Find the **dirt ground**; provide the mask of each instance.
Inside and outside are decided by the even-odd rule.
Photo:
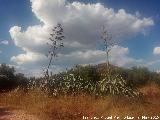
[[[41,120],[36,117],[37,116],[27,114],[25,111],[15,109],[6,107],[0,106],[0,120]]]

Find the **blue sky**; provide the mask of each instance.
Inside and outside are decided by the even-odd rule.
[[[87,57],[86,61],[82,60],[77,60],[80,62],[72,62],[75,64],[79,64],[98,63],[103,60],[103,56],[101,59],[89,60],[94,59],[93,55],[99,54],[96,56],[103,54],[101,51],[93,51],[96,53],[91,53],[94,45],[89,45],[88,49],[84,48],[86,47],[79,47],[88,44],[91,42],[86,40],[88,39],[88,36],[93,34],[89,32],[87,36],[82,37],[82,40],[75,36],[71,36],[71,32],[70,28],[76,29],[79,33],[83,30],[90,29],[88,28],[81,28],[79,31],[77,30],[79,26],[77,26],[73,23],[84,23],[80,20],[86,21],[91,19],[86,16],[86,14],[91,14],[87,5],[89,3],[93,5],[101,2],[101,6],[95,6],[102,9],[102,7],[110,9],[115,9],[113,14],[117,14],[120,9],[126,10],[125,11],[126,16],[133,15],[131,16],[136,16],[133,22],[137,22],[139,20],[145,22],[144,18],[147,18],[148,22],[140,25],[135,32],[129,27],[125,29],[125,20],[120,27],[124,33],[122,36],[128,36],[126,37],[122,37],[118,45],[119,46],[114,48],[124,51],[122,60],[136,62],[132,65],[146,65],[150,69],[155,71],[160,69],[160,64],[159,60],[160,56],[160,33],[159,35],[160,27],[160,1],[158,0],[99,0],[77,0],[77,4],[73,5],[72,3],[76,0],[69,0],[64,2],[64,0],[60,0],[61,2],[50,0],[43,5],[45,0],[0,0],[0,42],[0,63],[7,63],[16,66],[20,71],[24,71],[26,72],[29,68],[33,68],[36,72],[44,66],[40,64],[47,64],[43,61],[47,59],[39,52],[42,50],[36,50],[42,48],[42,43],[37,40],[35,36],[29,37],[28,33],[33,33],[38,36],[38,30],[49,30],[50,26],[54,26],[57,20],[64,22],[64,29],[66,26],[66,34],[72,39],[67,43],[78,43],[79,48],[74,48],[74,49],[68,46],[66,47],[66,51],[73,51],[64,54],[65,56],[69,55],[76,58],[75,54],[81,55],[86,55]],[[61,57],[67,61],[61,61],[56,63],[57,70],[59,70],[65,67],[72,66],[70,59]],[[118,51],[117,53],[113,53],[114,55],[113,61],[120,66],[126,66],[131,63],[127,62],[126,64],[117,62],[115,55],[119,56]],[[60,13],[68,6],[76,7],[67,13]],[[81,14],[74,19],[70,18],[70,13],[73,12],[73,16],[77,14]],[[58,13],[64,16],[65,20],[60,20],[64,19],[55,14]],[[38,37],[42,42],[45,35],[45,38],[47,33],[41,37],[43,38]],[[87,11],[84,15],[84,9],[82,4],[86,5],[85,10]],[[97,25],[101,24],[95,21],[94,21],[93,25],[97,24]],[[72,23],[68,22],[66,19],[73,20]],[[5,44],[1,41],[8,41],[8,44]],[[97,16],[103,14],[99,12],[96,14]],[[80,9],[77,13],[76,8],[80,7]],[[94,13],[95,7],[91,6]],[[106,15],[102,20],[105,21],[105,17],[108,19]],[[88,23],[92,25],[92,20]],[[96,20],[101,22],[100,18]],[[65,66],[61,65],[62,63],[67,65]],[[29,27],[33,28],[30,31]],[[22,28],[20,31],[18,27]],[[128,29],[129,33],[126,33]],[[89,36],[91,40],[92,36]],[[97,38],[97,36],[93,36],[93,37]],[[75,49],[78,51],[75,53]],[[42,61],[37,61],[39,59]],[[40,7],[36,6],[40,5]],[[39,27],[35,26],[39,25]],[[79,35],[77,32],[77,36]],[[38,59],[34,59],[34,57]]]
[[[12,41],[9,33],[9,29],[13,26],[15,25],[19,25],[23,27],[24,30],[28,25],[36,24],[34,23],[38,22],[31,10],[31,5],[29,0],[0,0],[0,27],[0,39],[1,41],[6,40],[10,41],[9,42],[9,46],[8,44],[7,46],[2,44],[0,46],[0,50],[3,51],[0,55],[1,59],[0,58],[0,63],[10,63],[10,57],[16,54],[23,52],[23,51],[14,45],[13,41]]]
[[[131,55],[137,58],[151,59],[149,58],[153,57],[152,55],[154,46],[160,45],[160,32],[159,34],[160,26],[160,9],[159,4],[160,6],[160,1],[158,0],[147,0],[149,1],[143,0],[105,0],[78,0],[76,1],[81,1],[86,3],[91,2],[89,3],[94,3],[98,2],[102,3],[108,7],[113,8],[116,10],[118,10],[122,8],[126,10],[127,12],[132,13],[139,12],[142,16],[149,17],[153,18],[155,25],[150,29],[148,34],[146,36],[142,35],[137,35],[133,37],[128,39],[127,41],[123,41],[121,44],[130,48],[130,51]],[[75,0],[71,0],[69,1],[73,1]]]

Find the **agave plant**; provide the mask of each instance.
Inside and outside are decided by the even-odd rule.
[[[72,94],[74,95],[79,93],[80,92],[86,92],[93,95],[109,95],[107,94],[116,95],[124,95],[128,97],[137,97],[139,94],[130,87],[128,86],[126,82],[121,76],[121,75],[113,73],[113,69],[110,64],[109,58],[110,52],[113,46],[115,45],[113,39],[112,41],[112,37],[105,28],[104,26],[101,38],[103,39],[106,53],[106,72],[104,73],[104,77],[101,77],[101,80],[95,82],[95,83],[90,79],[85,80],[85,79],[84,75],[80,76],[75,70],[68,72],[68,71],[58,75],[54,75],[54,77],[53,77],[49,75],[49,71],[51,64],[52,61],[54,57],[57,57],[57,49],[64,46],[63,45],[62,41],[64,38],[63,34],[63,30],[60,24],[58,24],[52,31],[54,32],[51,35],[50,41],[48,44],[50,47],[49,55],[48,55],[50,59],[49,62],[47,69],[45,72],[45,78],[41,86],[46,92],[50,93],[55,96],[63,94],[67,95],[68,94]]]
[[[27,87],[28,90],[32,90],[36,88],[37,88],[37,84],[35,80],[31,80],[31,78],[28,82]]]
[[[81,91],[83,88],[82,89],[83,84],[82,86],[83,82],[82,83],[83,79],[79,76],[74,75],[76,74],[65,74],[63,77],[63,85],[64,87],[63,88],[64,92],[68,94],[69,93],[70,94],[74,94],[74,95]]]
[[[118,75],[113,75],[110,77],[106,77],[100,81],[99,82],[98,84],[100,92],[100,95],[108,94],[113,95],[122,95],[133,98],[137,97],[140,94],[127,85],[126,81],[121,77],[123,76],[116,74]]]
[[[99,81],[98,86],[100,96],[101,95],[107,94],[116,95],[123,95],[129,97],[138,97],[139,95],[139,93],[135,91],[130,87],[128,86],[126,82],[122,77],[121,75],[113,73],[113,71],[110,64],[109,58],[110,52],[112,48],[115,44],[112,38],[112,35],[108,33],[108,32],[105,28],[104,26],[103,29],[101,38],[102,38],[104,42],[104,45],[106,53],[106,72],[104,74],[105,77]]]
[[[51,78],[52,74],[53,73],[49,71],[51,66],[52,66],[52,63],[55,58],[58,57],[58,50],[63,47],[64,47],[63,40],[65,38],[63,34],[63,29],[62,25],[58,23],[57,26],[56,26],[52,29],[52,33],[50,34],[49,41],[47,43],[48,47],[49,45],[49,50],[47,56],[49,58],[49,62],[46,69],[44,71],[44,78],[41,83],[41,87],[40,85],[41,89],[42,89],[47,92],[50,92],[50,85],[51,87],[50,81],[53,81],[52,85],[53,84],[54,86],[54,83],[55,85],[54,80],[56,80]]]

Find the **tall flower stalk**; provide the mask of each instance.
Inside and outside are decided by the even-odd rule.
[[[105,95],[103,94],[118,95],[122,95],[133,98],[138,96],[139,94],[139,93],[133,90],[133,89],[128,86],[127,85],[126,81],[121,77],[121,75],[113,73],[113,68],[110,63],[109,59],[110,55],[109,57],[112,47],[115,45],[115,41],[113,39],[111,34],[109,34],[109,33],[105,28],[104,26],[103,29],[101,39],[103,40],[106,53],[106,70],[105,75],[103,79],[99,81],[99,84],[100,94]]]
[[[49,70],[52,64],[54,58],[58,57],[58,50],[63,47],[64,47],[64,45],[63,41],[65,37],[64,38],[63,31],[64,31],[61,24],[57,24],[57,26],[52,29],[52,33],[50,35],[49,42],[47,42],[47,44],[49,47],[48,55],[47,56],[49,59],[49,63],[48,63],[45,76],[48,77],[49,77],[50,73],[49,75]]]
[[[110,79],[111,75],[111,71],[112,72],[110,64],[109,56],[112,48],[115,44],[113,40],[111,33],[110,35],[109,33],[104,26],[103,26],[101,38],[103,41],[105,49],[106,55],[106,65],[107,75]]]
[[[58,23],[52,30],[52,33],[50,34],[49,41],[48,40],[47,44],[49,48],[49,50],[47,56],[49,59],[49,61],[47,67],[44,71],[44,81],[42,81],[41,85],[40,85],[43,90],[49,93],[50,91],[50,87],[53,86],[50,81],[52,81],[52,83],[54,83],[54,79],[51,80],[52,75],[52,71],[50,69],[53,63],[53,59],[54,60],[58,57],[58,53],[61,48],[65,46],[64,45],[63,41],[65,38],[65,36],[63,34],[64,31],[62,25]]]

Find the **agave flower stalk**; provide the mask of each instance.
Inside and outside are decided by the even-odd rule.
[[[115,42],[114,42],[111,34],[106,30],[105,26],[103,26],[101,38],[103,41],[106,54],[106,70],[107,70],[105,74],[105,76],[108,80],[109,82],[111,79],[111,74],[112,70],[110,65],[109,56],[112,48],[115,44]]]
[[[114,73],[113,73],[110,63],[109,59],[109,55],[113,46],[115,45],[115,41],[113,39],[111,34],[109,34],[109,33],[105,28],[104,26],[103,29],[101,38],[103,39],[103,40],[105,48],[106,54],[106,68],[107,72],[105,72],[105,75],[103,79],[99,81],[99,86],[98,86],[100,90],[100,94],[107,94],[116,95],[114,94],[118,95],[122,95],[133,98],[134,97],[140,96],[139,95],[139,93],[128,86],[127,85],[126,81],[121,77],[122,76]]]
[[[63,34],[64,31],[62,25],[58,23],[52,30],[52,33],[50,34],[49,41],[47,43],[48,47],[49,45],[49,50],[47,56],[49,59],[49,60],[46,70],[44,70],[44,79],[43,84],[44,84],[42,89],[45,89],[46,92],[49,92],[49,82],[51,75],[52,77],[52,72],[50,72],[50,68],[52,65],[54,59],[58,57],[59,48],[60,49],[65,46],[64,45],[63,41],[65,38]]]
[[[46,72],[46,75],[49,76],[49,70],[51,65],[54,58],[58,57],[58,50],[63,47],[64,47],[63,39],[65,38],[63,34],[63,30],[64,31],[61,24],[57,24],[57,26],[52,29],[52,33],[50,35],[49,42],[47,42],[47,44],[49,47],[48,55],[47,56],[49,59],[49,61]],[[52,75],[52,72],[51,73]]]

